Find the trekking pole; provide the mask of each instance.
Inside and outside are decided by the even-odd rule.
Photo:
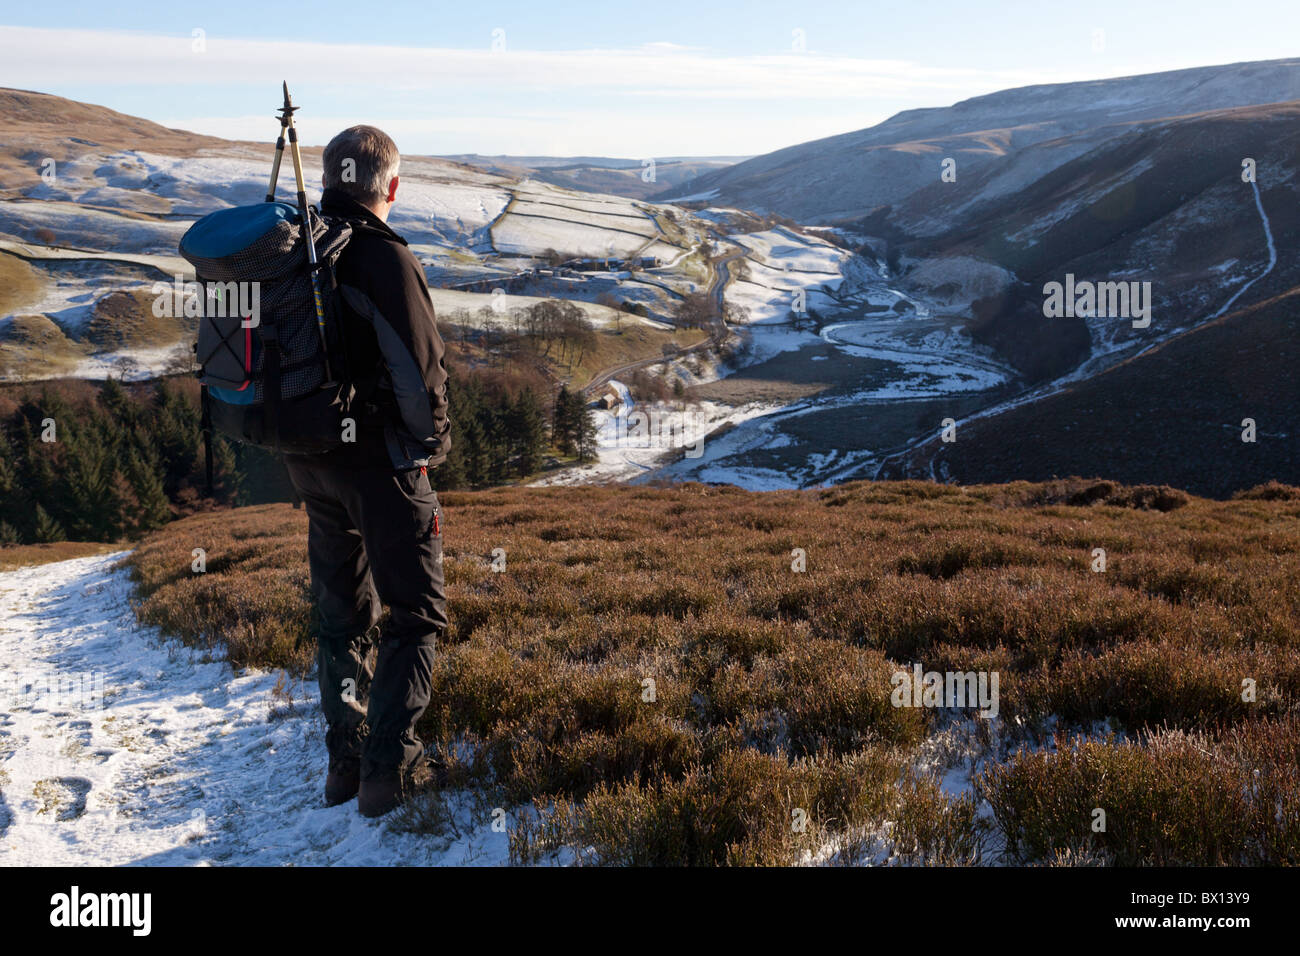
[[[282,108],[280,118],[281,128],[276,143],[275,152],[268,190],[265,201],[270,202],[274,201],[285,144],[286,131],[289,124],[289,116],[296,107],[288,106],[287,83],[286,84],[286,107]]]
[[[294,169],[297,192],[297,203],[302,223],[302,232],[306,249],[324,365],[326,384],[333,384],[333,377],[330,365],[325,327],[325,316],[317,256],[312,228],[310,210],[307,201],[298,138],[292,115],[297,108],[292,105],[286,80],[283,85],[284,103],[280,110],[282,127],[287,128],[289,145]],[[278,171],[278,155],[276,168]]]

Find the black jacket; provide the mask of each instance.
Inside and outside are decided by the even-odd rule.
[[[402,238],[359,202],[337,189],[325,189],[320,207],[323,215],[349,219],[354,233],[336,265],[349,370],[357,384],[362,403],[376,410],[369,416],[358,413],[356,442],[328,455],[355,465],[382,464],[385,450],[390,465],[397,470],[442,464],[450,446],[445,347],[435,324],[435,315],[422,267]]]

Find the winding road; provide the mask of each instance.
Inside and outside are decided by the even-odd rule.
[[[713,262],[713,276],[706,292],[716,301],[716,316],[707,339],[695,345],[677,349],[671,353],[627,363],[599,371],[581,391],[589,395],[612,379],[638,369],[660,364],[667,360],[678,359],[695,352],[720,347],[731,333],[725,322],[725,287],[730,278],[729,263],[744,255],[744,249],[738,249]]]

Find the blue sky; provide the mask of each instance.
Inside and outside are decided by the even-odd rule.
[[[389,128],[405,153],[493,153],[626,156],[750,154],[871,125],[904,108],[947,105],[965,97],[1031,83],[1068,81],[1294,55],[1300,7],[1294,0],[1259,0],[1249,3],[1096,0],[1090,3],[1014,0],[978,3],[872,2],[665,2],[563,3],[319,2],[303,5],[237,0],[200,4],[141,2],[127,8],[63,0],[52,18],[48,6],[10,4],[0,12],[0,85],[40,90],[104,105],[173,126],[237,138],[272,139],[279,78],[288,79],[299,104],[303,140],[321,144],[343,125],[366,121]]]

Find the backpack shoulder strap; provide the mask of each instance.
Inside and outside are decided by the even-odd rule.
[[[204,448],[206,491],[208,497],[212,498],[214,494],[213,425],[211,417],[210,399],[207,385],[201,383],[200,389],[201,425]]]
[[[273,315],[262,318],[259,329],[264,350],[263,373],[263,397],[262,410],[263,442],[278,452],[279,442],[278,428],[281,398],[281,358],[278,331]]]

